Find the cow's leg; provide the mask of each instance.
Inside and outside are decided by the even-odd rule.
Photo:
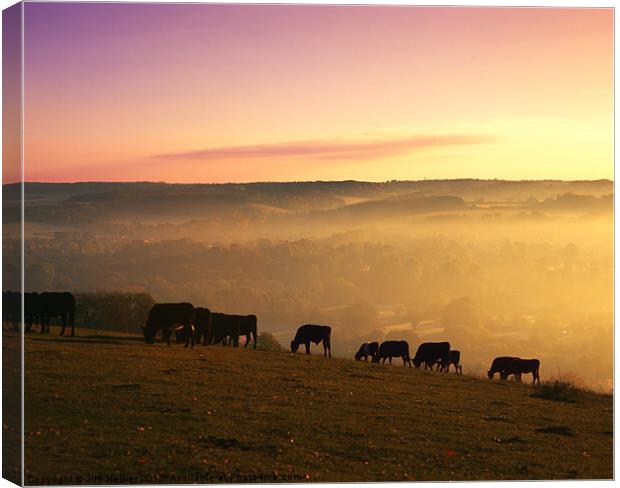
[[[67,325],[67,314],[63,314],[61,317],[62,326],[60,335],[63,336]]]
[[[306,355],[309,355],[310,353],[310,341],[306,341],[305,343]]]
[[[257,345],[257,331],[255,330],[253,330],[253,349],[256,349]]]
[[[392,362],[392,358],[390,355],[389,359],[389,363],[391,366]]]

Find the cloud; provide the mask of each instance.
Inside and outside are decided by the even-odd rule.
[[[448,146],[486,144],[494,141],[496,137],[486,134],[478,134],[465,133],[461,134],[420,134],[406,137],[334,139],[295,141],[288,141],[250,145],[243,145],[209,148],[201,150],[161,154],[154,157],[162,159],[191,160],[263,159],[267,158],[300,157],[315,159],[368,160],[408,153],[423,149],[440,148]]]

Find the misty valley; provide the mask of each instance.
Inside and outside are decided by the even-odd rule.
[[[225,313],[257,315],[259,332],[269,332],[285,347],[301,323],[326,324],[332,327],[332,354],[351,359],[363,341],[407,340],[414,351],[420,342],[448,340],[460,353],[465,374],[483,375],[494,357],[505,355],[540,358],[542,380],[559,379],[601,392],[612,390],[613,338],[613,184],[610,180],[574,181],[427,180],[374,183],[350,181],[334,182],[219,184],[111,183],[25,183],[25,291],[71,291],[79,297],[95,291],[146,293],[156,302],[189,302]],[[4,289],[18,289],[20,198],[20,185],[4,185]],[[118,319],[97,327],[139,335],[141,323]],[[77,317],[78,330],[96,326],[85,317]]]

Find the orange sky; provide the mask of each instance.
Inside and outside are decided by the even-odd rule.
[[[374,180],[471,177],[521,179],[555,178],[570,179],[612,178],[613,174],[613,93],[612,9],[281,6],[29,3],[25,6],[25,177],[26,181],[145,180],[180,182],[345,179]]]

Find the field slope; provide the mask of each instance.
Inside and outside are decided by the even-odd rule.
[[[535,389],[530,386],[412,370],[396,361],[393,366],[358,363],[351,360],[238,349],[216,346],[185,351],[181,346],[146,345],[136,336],[80,330],[77,338],[60,338],[55,328],[50,335],[28,334],[25,348],[26,394],[26,484],[69,483],[172,483],[179,482],[440,480],[612,478],[612,397],[581,392],[574,402],[558,402],[531,396]],[[4,340],[17,344],[11,332],[4,332]]]

